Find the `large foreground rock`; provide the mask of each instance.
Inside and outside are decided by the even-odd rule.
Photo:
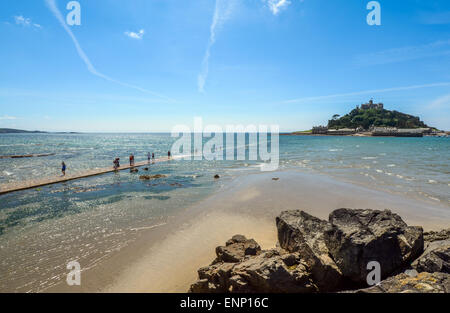
[[[283,211],[276,219],[277,230],[279,243],[282,248],[292,253],[297,252],[305,261],[310,269],[314,279],[319,287],[321,291],[330,291],[338,289],[343,283],[343,278],[339,269],[333,260],[329,255],[328,249],[325,243],[323,234],[330,226],[328,222],[317,218],[303,211],[295,210],[291,211]]]
[[[343,275],[358,283],[364,284],[368,273],[367,264],[372,261],[380,262],[382,280],[402,268],[408,265],[423,252],[423,229],[419,227],[410,227],[397,215],[388,210],[381,211],[372,210],[339,209],[332,212],[329,217],[330,226],[324,233],[324,240],[329,252]]]
[[[426,249],[422,255],[418,259],[413,262],[412,267],[416,269],[419,272],[439,272],[450,273],[450,239],[448,240],[438,241],[434,241],[428,244]]]
[[[424,253],[424,236],[422,228],[409,226],[397,215],[390,211],[339,209],[331,213],[328,221],[321,220],[302,211],[284,211],[276,218],[279,244],[278,248],[263,251],[254,239],[248,239],[241,235],[236,235],[224,245],[216,248],[216,259],[208,266],[198,269],[199,280],[191,286],[190,292],[289,293],[332,292],[353,289],[349,292],[450,292],[450,240],[437,240],[447,237],[447,231],[433,232],[427,233],[426,249]],[[367,276],[374,268],[367,269],[367,265],[373,261],[380,263],[381,282],[374,287],[359,289],[367,285]]]
[[[349,292],[364,293],[450,293],[450,274],[444,273],[430,273],[424,272],[413,276],[408,275],[404,273],[389,278],[372,287],[355,291],[351,291]]]

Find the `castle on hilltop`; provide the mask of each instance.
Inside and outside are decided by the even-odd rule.
[[[384,104],[382,103],[374,103],[372,98],[368,103],[362,104],[361,103],[361,107],[357,106],[356,108],[359,109],[359,108],[363,110],[372,109],[382,109],[384,108]]]

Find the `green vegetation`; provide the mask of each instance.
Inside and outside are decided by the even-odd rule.
[[[368,129],[372,126],[379,127],[414,128],[427,128],[428,126],[417,117],[396,111],[391,111],[383,109],[360,109],[356,108],[349,113],[341,117],[336,114],[333,117],[328,123],[328,129],[355,128],[361,127],[364,129]]]
[[[298,131],[291,133],[294,134],[311,134],[312,132],[312,130],[306,130],[304,131]]]

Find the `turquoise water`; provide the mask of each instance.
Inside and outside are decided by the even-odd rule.
[[[281,139],[280,148],[280,156],[282,167],[300,167],[313,170],[345,180],[392,192],[403,194],[408,197],[417,197],[450,206],[450,138],[425,137],[421,138],[361,137],[321,137],[287,136]]]
[[[146,172],[141,168],[138,174],[123,171],[4,195],[0,197],[0,291],[41,291],[58,281],[66,271],[64,264],[75,259],[80,260],[84,268],[94,266],[112,252],[119,250],[137,237],[140,231],[169,222],[171,217],[198,201],[205,198],[235,178],[245,174],[259,172],[261,161],[195,161],[173,160],[169,162],[150,165],[150,174],[165,174],[165,178],[149,181],[140,181],[139,175]],[[339,179],[429,201],[450,207],[450,138],[419,138],[321,137],[297,136],[280,136],[280,170],[295,168],[303,171],[323,173]],[[112,166],[112,159],[119,156],[124,164],[129,154],[134,153],[137,162],[146,160],[147,152],[154,152],[157,158],[166,156],[175,139],[165,134],[15,134],[11,135],[0,135],[0,155],[35,154],[55,153],[46,157],[17,159],[0,159],[0,184],[60,175],[60,163],[64,160],[70,173]],[[214,180],[214,174],[220,174],[221,180]]]

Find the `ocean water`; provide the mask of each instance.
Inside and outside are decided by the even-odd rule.
[[[421,138],[365,137],[331,137],[283,136],[280,142],[280,151],[281,167],[300,167],[329,175],[343,180],[368,186],[386,191],[405,195],[406,197],[423,199],[450,206],[450,138],[425,137]]]
[[[136,239],[141,231],[170,222],[171,217],[215,192],[240,175],[260,172],[261,161],[198,161],[172,160],[148,166],[151,174],[164,174],[165,178],[149,181],[141,181],[138,174],[122,171],[0,196],[0,291],[43,291],[57,282],[66,274],[65,264],[72,260],[79,260],[84,269],[92,267]],[[450,207],[450,138],[315,137],[305,136],[280,136],[280,170],[292,169],[325,174],[337,179],[415,198]],[[124,164],[129,154],[134,153],[137,162],[146,160],[147,152],[154,152],[157,158],[166,156],[175,139],[168,134],[14,134],[0,136],[0,155],[41,154],[53,153],[49,156],[18,159],[0,159],[0,184],[60,175],[60,163],[64,160],[70,173],[112,166],[112,159],[119,156]],[[221,180],[214,179],[214,174],[220,174]]]

